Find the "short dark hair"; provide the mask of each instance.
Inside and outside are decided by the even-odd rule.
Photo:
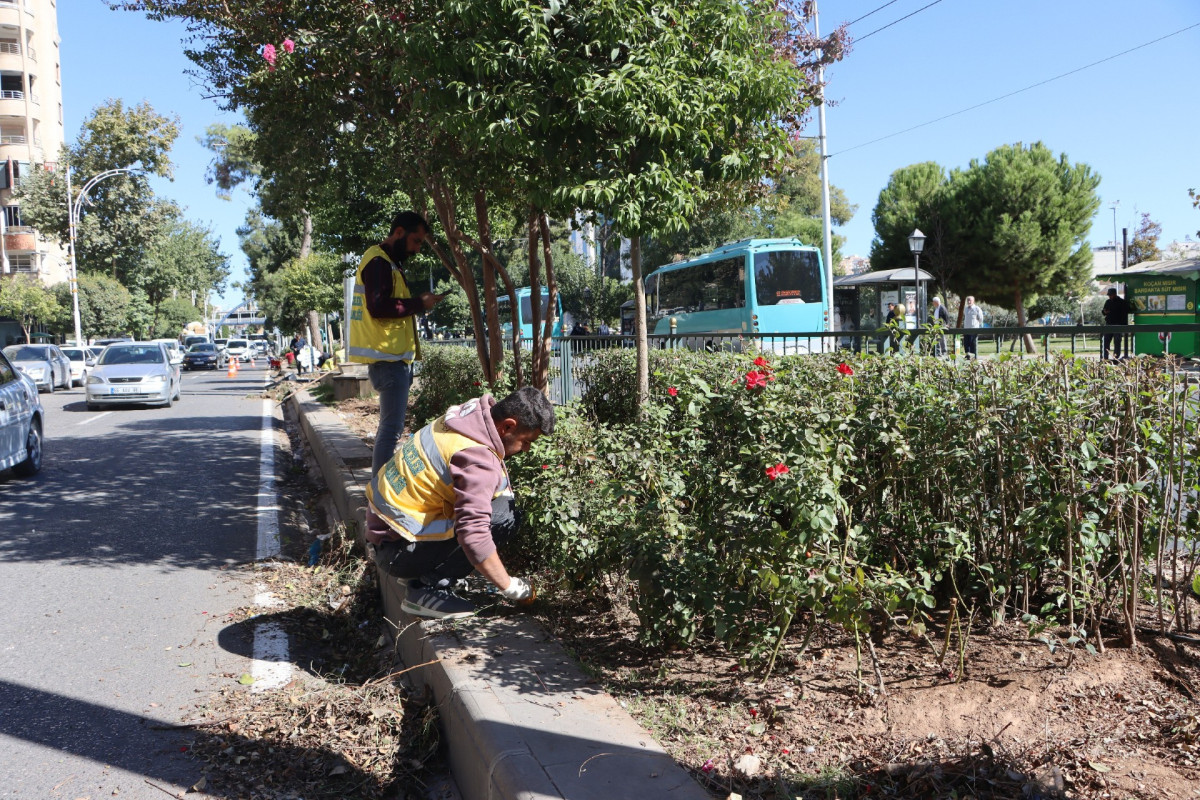
[[[1110,287],[1107,291],[1108,295],[1113,296],[1117,295],[1117,291],[1114,287]]]
[[[526,386],[517,390],[495,404],[491,410],[492,419],[497,422],[507,418],[515,419],[521,428],[527,430],[538,430],[547,435],[552,434],[555,426],[555,414],[554,407],[542,392],[530,386]]]
[[[393,232],[398,228],[403,228],[408,234],[422,228],[427,234],[431,232],[429,225],[423,217],[414,211],[408,210],[399,212],[393,217],[389,231],[389,234]]]

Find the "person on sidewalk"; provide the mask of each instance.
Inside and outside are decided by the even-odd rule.
[[[430,230],[424,219],[413,211],[402,211],[393,218],[388,238],[366,251],[356,272],[349,329],[348,361],[368,364],[368,377],[379,396],[380,416],[373,447],[372,471],[377,472],[391,459],[398,439],[403,432],[414,361],[420,357],[416,317],[434,307],[444,296],[426,292],[417,297],[412,296],[403,268],[404,262],[420,250]]]
[[[940,298],[936,296],[931,301],[931,305],[928,312],[930,327],[937,327],[941,329],[934,335],[933,344],[934,355],[941,357],[946,355],[947,351],[945,334],[941,331],[950,326],[949,315]]]
[[[1125,299],[1120,297],[1116,289],[1110,287],[1107,292],[1108,298],[1103,305],[1102,314],[1107,326],[1125,326],[1129,324],[1128,320],[1130,308],[1128,303]],[[1102,349],[1101,360],[1109,360],[1111,349],[1114,360],[1122,358],[1122,347],[1125,334],[1103,334],[1102,339]]]
[[[544,394],[531,387],[523,387],[498,402],[489,394],[454,407],[413,435],[382,469],[376,472],[367,489],[368,508],[366,538],[374,547],[378,568],[407,585],[402,609],[413,615],[431,618],[459,618],[474,614],[475,605],[454,593],[457,583],[475,570],[497,587],[505,598],[518,604],[530,601],[534,593],[528,582],[508,574],[497,550],[517,533],[521,515],[516,507],[504,460],[525,451],[540,435],[553,433],[556,412]]]
[[[983,310],[976,304],[973,296],[966,296],[963,311],[963,327],[971,330],[982,328],[983,322]],[[977,346],[978,334],[964,334],[963,339],[964,351],[967,359],[978,359]]]

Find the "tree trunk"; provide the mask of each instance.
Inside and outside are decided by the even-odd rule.
[[[301,211],[302,225],[302,234],[299,251],[299,258],[303,259],[311,255],[313,226],[311,215],[305,208]],[[324,352],[324,348],[321,344],[322,340],[319,314],[314,310],[308,310],[305,315],[308,329],[308,340],[311,345]]]
[[[482,190],[478,190],[475,195],[476,222],[478,241],[486,246],[487,252],[481,252],[484,299],[484,308],[490,360],[490,372],[494,381],[501,380],[504,368],[504,351],[498,315],[496,284],[496,260],[490,257],[491,232],[486,195]],[[515,304],[515,296],[511,302]]]
[[[532,346],[531,385],[540,390],[545,391],[547,378],[546,371],[540,357],[542,339],[540,262],[537,252],[537,245],[541,235],[537,211],[531,206],[527,216],[528,260],[530,287]]]
[[[1023,327],[1027,325],[1023,300],[1022,289],[1018,286],[1015,290],[1015,309],[1017,316],[1018,326]],[[1032,336],[1028,333],[1023,336],[1023,341],[1026,353],[1031,355],[1036,353],[1036,348]]]
[[[477,355],[486,381],[491,384],[495,379],[484,336],[484,322],[480,306],[478,291],[461,244],[464,237],[457,224],[456,207],[448,189],[433,176],[426,175],[425,179],[434,203],[435,210],[446,234],[452,258],[447,258],[441,249],[434,244],[433,249],[451,274],[464,289],[471,312]]]
[[[636,348],[637,388],[637,406],[640,412],[649,400],[648,352],[646,321],[646,307],[645,288],[642,280],[641,257],[641,239],[639,235],[631,238],[631,262],[632,276],[635,292],[634,325]]]
[[[539,360],[543,371],[544,381],[539,387],[544,393],[546,389],[545,383],[548,379],[549,365],[551,353],[553,326],[557,315],[557,288],[552,257],[550,247],[551,237],[548,216],[542,211],[538,218],[542,242],[546,282],[548,290],[547,301],[547,314],[543,324],[542,346],[538,353]]]

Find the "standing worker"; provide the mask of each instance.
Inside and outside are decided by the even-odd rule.
[[[368,377],[379,396],[380,418],[374,442],[372,469],[376,474],[390,460],[399,437],[403,433],[414,361],[420,357],[416,317],[434,307],[444,296],[426,292],[417,297],[412,296],[403,268],[404,261],[419,251],[431,230],[424,219],[414,211],[402,211],[393,218],[388,236],[379,244],[367,249],[356,272],[349,330],[348,361],[368,364]]]
[[[458,582],[475,570],[492,583],[506,599],[521,605],[533,601],[533,590],[527,581],[509,575],[497,550],[516,533],[520,523],[505,460],[528,449],[540,435],[554,433],[555,410],[543,393],[527,385],[498,402],[488,394],[452,408],[411,437],[369,484],[366,539],[374,546],[377,567],[407,587],[402,609],[415,616],[449,619],[471,616],[475,605],[453,592]]]

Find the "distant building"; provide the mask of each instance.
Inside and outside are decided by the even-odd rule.
[[[837,272],[841,275],[855,275],[864,274],[871,271],[871,264],[869,258],[856,255],[852,255],[842,259],[839,263]]]
[[[33,274],[46,286],[68,280],[67,253],[57,242],[48,241],[23,221],[19,205],[13,198],[14,189],[35,169],[54,168],[64,144],[64,132],[59,41],[55,0],[0,0],[0,205],[3,234],[0,238],[0,274]]]

